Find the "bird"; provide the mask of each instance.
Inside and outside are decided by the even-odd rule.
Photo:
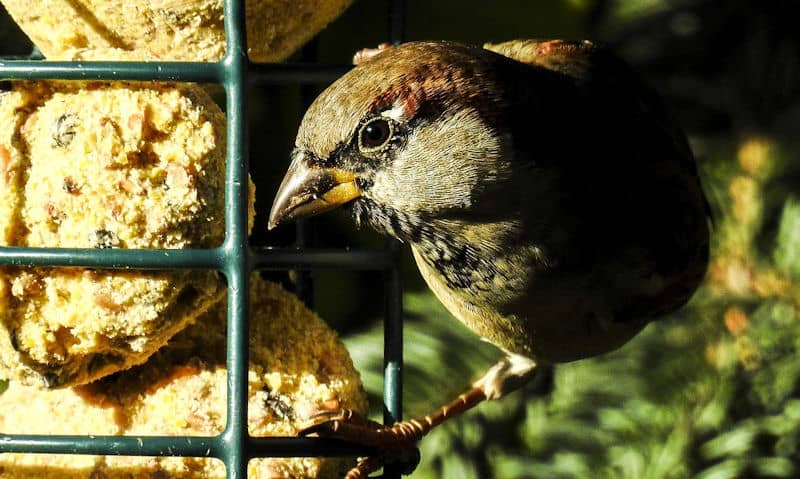
[[[383,427],[346,411],[324,414],[302,433],[339,437],[378,448],[374,456],[362,459],[346,478],[359,479],[387,462],[415,465],[414,445],[434,427],[485,400],[500,398],[528,383],[543,366],[579,360],[613,351],[635,337],[648,323],[680,308],[692,297],[704,278],[709,258],[711,214],[688,139],[660,96],[632,67],[606,47],[587,40],[520,40],[479,46],[446,41],[411,42],[362,50],[354,56],[355,67],[328,87],[310,105],[301,122],[287,172],[274,198],[268,228],[346,205],[356,221],[409,245],[422,278],[446,309],[472,331],[504,352],[504,357],[459,397],[426,417]]]

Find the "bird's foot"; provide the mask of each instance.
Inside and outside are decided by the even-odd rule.
[[[416,443],[432,429],[445,421],[462,413],[488,398],[482,387],[476,386],[456,399],[424,418],[405,421],[386,426],[368,419],[348,410],[318,413],[312,419],[312,424],[299,432],[300,436],[316,435],[338,439],[373,448],[378,452],[374,455],[360,460],[356,466],[348,472],[345,479],[364,479],[372,472],[388,464],[396,465],[402,474],[411,474],[421,459]]]
[[[418,466],[420,455],[416,442],[430,429],[417,421],[407,421],[388,426],[372,421],[350,410],[318,412],[311,420],[312,424],[298,432],[302,436],[316,435],[324,437],[334,438],[373,448],[377,451],[374,455],[359,459],[358,464],[348,472],[344,479],[366,479],[369,474],[387,465],[396,466],[402,474],[410,474]]]

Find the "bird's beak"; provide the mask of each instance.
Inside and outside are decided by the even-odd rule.
[[[360,196],[361,192],[355,184],[355,175],[337,168],[329,168],[310,165],[305,153],[297,153],[278,190],[269,216],[268,229],[272,229],[281,223],[318,214],[327,211],[344,204]]]

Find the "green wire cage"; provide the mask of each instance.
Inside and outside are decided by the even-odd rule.
[[[256,438],[249,435],[247,429],[248,313],[250,272],[254,270],[307,270],[325,268],[380,271],[384,274],[385,302],[384,343],[385,355],[384,420],[389,423],[399,420],[401,413],[402,325],[402,296],[397,243],[391,240],[380,250],[347,250],[292,248],[254,248],[249,243],[247,231],[247,179],[249,164],[248,87],[253,84],[317,84],[329,82],[347,70],[343,66],[308,63],[253,64],[247,58],[244,0],[224,0],[226,55],[217,63],[166,62],[45,62],[36,58],[0,60],[0,80],[132,80],[217,83],[224,88],[227,108],[227,140],[225,182],[225,240],[221,246],[211,249],[160,250],[44,248],[0,247],[0,266],[40,267],[44,266],[119,269],[214,269],[225,275],[228,284],[227,375],[227,427],[220,435],[211,437],[74,436],[0,435],[0,452],[64,454],[211,457],[224,461],[228,479],[245,478],[248,460],[260,457],[290,457],[366,455],[365,449],[330,439],[286,437]],[[388,4],[389,42],[401,42],[405,5],[403,0],[390,0]],[[296,246],[305,246],[305,230],[300,225]],[[387,468],[383,477],[399,477],[399,473]]]

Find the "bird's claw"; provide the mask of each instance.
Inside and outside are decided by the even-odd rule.
[[[371,473],[387,465],[397,466],[402,474],[410,474],[417,466],[420,460],[420,453],[416,444],[422,434],[418,434],[417,427],[411,422],[403,422],[388,426],[370,420],[350,410],[322,411],[312,417],[309,425],[298,432],[300,436],[316,435],[322,437],[338,439],[376,449],[376,454],[359,459],[358,464],[348,472],[344,479],[365,479]]]

